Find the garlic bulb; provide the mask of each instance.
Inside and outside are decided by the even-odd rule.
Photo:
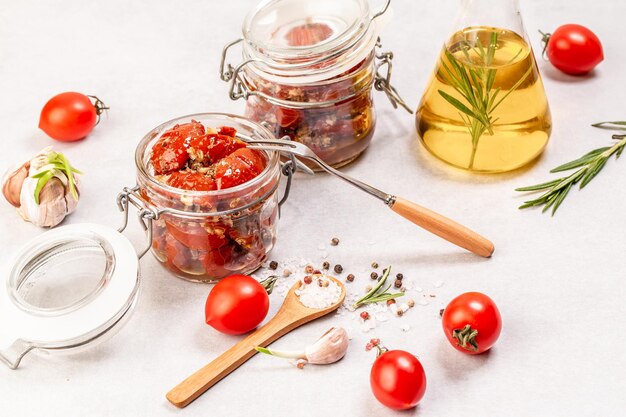
[[[314,344],[307,346],[304,350],[298,351],[288,351],[278,350],[261,347],[255,347],[258,352],[286,359],[302,360],[308,363],[315,364],[329,364],[337,362],[344,357],[348,347],[349,342],[349,338],[345,329],[340,327],[335,329],[334,327],[329,330],[319,339]]]
[[[24,164],[15,171],[6,175],[2,187],[3,193],[8,202],[16,207],[23,219],[41,227],[53,227],[59,224],[69,214],[74,211],[77,205],[79,196],[76,175],[80,172],[71,166],[63,154],[55,152],[49,147],[39,152],[34,158]]]

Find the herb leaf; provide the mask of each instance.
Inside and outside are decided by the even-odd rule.
[[[371,303],[375,303],[388,300],[397,298],[402,296],[405,294],[403,292],[397,293],[388,293],[388,290],[392,287],[389,284],[385,289],[381,291],[381,289],[385,284],[391,271],[391,266],[388,266],[384,271],[383,275],[379,278],[377,284],[369,291],[362,297],[354,303],[353,308],[357,308],[363,305]]]
[[[567,171],[578,168],[576,171],[567,176],[543,183],[531,186],[517,188],[516,191],[526,192],[545,191],[545,193],[533,200],[526,201],[518,208],[523,209],[538,206],[543,206],[542,213],[552,208],[552,214],[553,216],[574,185],[579,183],[579,189],[583,189],[587,185],[600,173],[612,155],[615,155],[616,159],[622,154],[626,145],[626,135],[612,135],[618,141],[611,146],[598,148],[591,151],[579,158],[559,166],[549,171],[553,173]],[[596,128],[619,130],[626,130],[626,121],[618,122],[603,122],[591,125]]]

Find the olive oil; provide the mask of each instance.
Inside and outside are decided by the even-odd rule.
[[[456,33],[445,44],[430,83],[425,92],[416,115],[416,125],[418,134],[426,148],[438,158],[450,164],[467,170],[481,172],[503,172],[518,168],[528,163],[540,155],[548,141],[551,130],[551,117],[543,85],[531,48],[523,38],[509,30],[486,27],[470,27]]]

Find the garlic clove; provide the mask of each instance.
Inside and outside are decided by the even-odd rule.
[[[20,199],[20,194],[24,180],[29,176],[30,162],[27,162],[14,171],[6,174],[2,184],[2,191],[4,196],[10,204],[15,207],[19,208],[21,204]]]
[[[349,337],[345,329],[341,328],[332,328],[312,345],[306,347],[304,351],[288,351],[278,350],[257,346],[255,348],[258,352],[285,359],[304,360],[308,363],[315,364],[330,364],[338,361],[345,356],[348,347]]]
[[[40,227],[54,227],[63,221],[66,216],[75,210],[78,202],[73,197],[70,193],[69,187],[65,185],[61,178],[55,176],[48,181],[42,189],[39,195],[40,202],[39,205],[35,202],[33,195],[37,184],[37,180],[29,177],[24,182],[21,192],[21,206],[18,210],[21,216],[26,220]]]
[[[305,356],[308,362],[314,364],[330,364],[338,361],[344,357],[348,347],[349,340],[348,335],[345,329],[340,327],[338,328],[332,328],[327,332],[315,343],[305,348]]]

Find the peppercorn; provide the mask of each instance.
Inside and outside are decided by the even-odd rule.
[[[377,269],[379,266],[377,262],[372,262],[371,266],[373,269]]]
[[[317,269],[313,271],[314,276],[315,275],[319,275],[322,274],[320,270]]]
[[[330,265],[328,261],[324,261],[322,265],[322,267],[324,270],[328,270],[330,267]]]
[[[397,280],[401,280],[403,279],[403,275],[402,273],[398,273],[396,276]]]
[[[298,362],[296,366],[297,366],[298,369],[304,369],[304,368],[306,364],[306,362]]]
[[[442,317],[444,313],[444,309],[440,309],[439,313],[440,317]]]
[[[284,277],[289,277],[291,274],[292,273],[290,269],[284,269],[283,274]]]
[[[317,280],[319,287],[328,287],[329,285],[329,281],[324,279],[319,279]]]
[[[409,299],[407,302],[407,304],[409,308],[413,308],[415,305],[415,301],[413,299]]]
[[[352,274],[348,274],[348,277],[347,275],[346,279],[348,282],[353,282],[355,278],[356,277]]]
[[[370,317],[369,313],[366,311],[364,311],[360,313],[360,317],[364,320],[368,320]]]
[[[305,272],[308,274],[309,274],[313,273],[314,269],[311,265],[307,265],[305,268]]]
[[[311,284],[312,282],[312,277],[310,275],[306,275],[308,276],[305,276],[303,280],[305,284]]]
[[[404,312],[402,311],[404,310],[398,309],[396,314],[400,317],[401,316],[403,316]]]
[[[343,269],[342,265],[338,264],[334,266],[334,269],[335,273],[340,274],[342,273]]]
[[[394,287],[397,288],[401,288],[402,286],[402,281],[398,279],[394,282]]]
[[[388,299],[386,302],[387,306],[390,306],[396,303],[396,300],[394,299]]]
[[[335,237],[334,236],[331,240],[331,245],[333,246],[337,246],[339,243],[339,239]]]
[[[276,270],[278,266],[278,262],[276,261],[271,261],[269,265],[269,269],[274,270]]]
[[[376,272],[372,272],[370,276],[372,280],[376,280],[378,278],[378,274]]]

